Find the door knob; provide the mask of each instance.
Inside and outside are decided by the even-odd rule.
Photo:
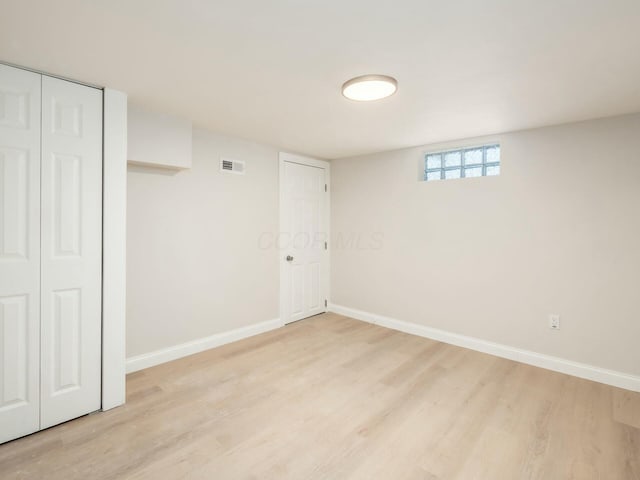
[[[286,261],[290,262],[293,261],[294,257],[290,255],[287,255],[286,257]]]

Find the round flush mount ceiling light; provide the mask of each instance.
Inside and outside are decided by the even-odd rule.
[[[352,100],[361,101],[369,101],[378,100],[393,95],[397,89],[397,80],[391,77],[384,75],[364,75],[352,79],[344,83],[342,87],[342,92],[345,97]]]

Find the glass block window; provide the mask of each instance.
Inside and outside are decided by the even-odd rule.
[[[425,154],[424,177],[424,181],[432,181],[448,179],[488,176],[495,176],[500,174],[500,145],[495,144],[472,147],[429,153]]]

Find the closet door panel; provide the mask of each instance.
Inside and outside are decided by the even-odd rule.
[[[99,409],[101,388],[101,288],[102,226],[102,94],[100,90],[49,77],[43,76],[42,97],[42,316],[41,419],[42,429]]]
[[[0,64],[0,443],[31,433],[39,429],[40,315],[40,133],[41,109],[41,75]]]

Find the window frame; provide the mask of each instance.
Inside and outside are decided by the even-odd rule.
[[[501,167],[501,157],[502,149],[500,141],[495,141],[476,145],[464,146],[427,151],[423,151],[422,168],[422,181],[426,182],[442,180],[450,180],[466,178],[474,178],[492,176],[499,176],[501,171],[496,175],[487,175],[487,169],[491,167]],[[482,162],[468,165],[465,162],[465,152],[473,150],[478,150],[482,148]],[[459,152],[461,157],[459,165],[446,167],[445,163],[445,155],[451,153]],[[487,149],[498,147],[500,157],[497,162],[487,162]],[[440,155],[440,167],[436,168],[428,168],[427,158],[432,155]],[[482,167],[482,172],[480,176],[470,177],[466,177],[465,172],[465,168],[477,168]],[[453,178],[446,178],[446,172],[460,170],[460,176]],[[440,178],[429,180],[427,175],[440,172]]]

